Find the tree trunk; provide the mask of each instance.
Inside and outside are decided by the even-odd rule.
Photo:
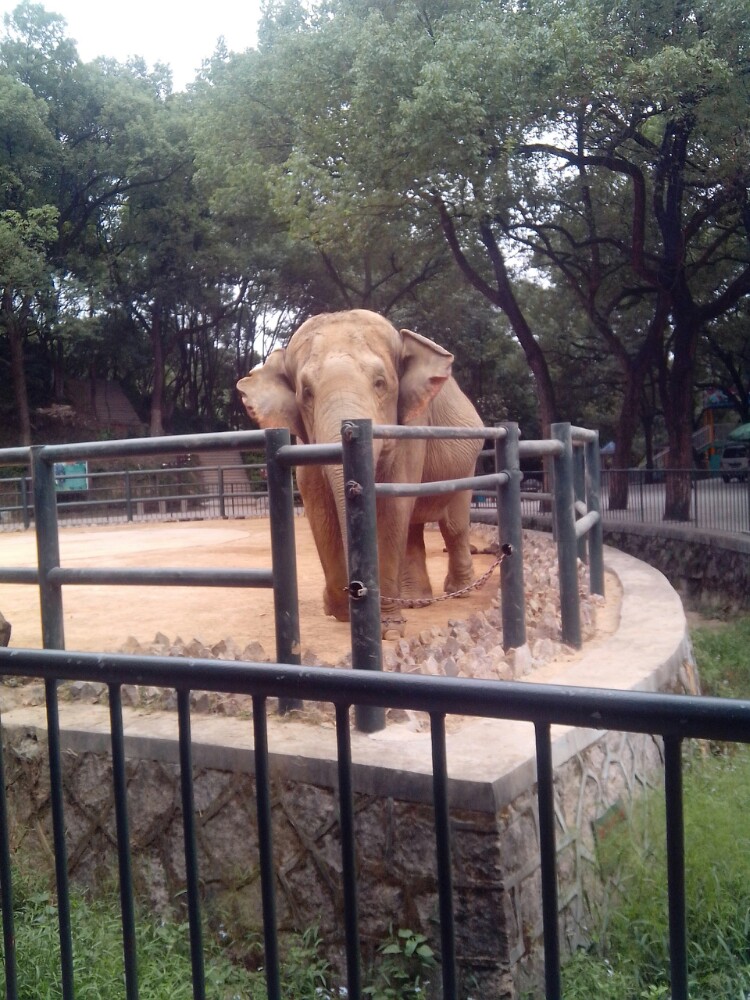
[[[694,362],[698,337],[695,325],[689,318],[681,317],[677,312],[672,347],[671,365],[664,359],[660,384],[663,409],[669,445],[664,520],[689,521],[691,516],[691,470],[693,465],[692,432]]]
[[[165,380],[161,317],[156,310],[152,314],[152,320],[150,334],[153,359],[153,384],[151,401],[149,434],[153,437],[164,435],[164,392]]]
[[[2,322],[7,331],[9,344],[11,376],[16,407],[19,432],[19,444],[24,447],[32,444],[32,434],[24,360],[24,342],[22,326],[13,310],[12,297],[6,289],[2,295],[1,308]]]

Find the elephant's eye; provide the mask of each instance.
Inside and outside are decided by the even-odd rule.
[[[313,401],[314,393],[312,386],[308,384],[303,384],[301,391],[302,399],[303,403],[309,404]]]
[[[385,378],[382,376],[376,376],[373,383],[375,389],[380,392],[384,391],[387,384]]]

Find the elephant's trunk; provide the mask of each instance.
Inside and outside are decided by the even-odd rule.
[[[324,414],[315,416],[315,438],[317,442],[331,442],[341,440],[341,427],[344,420],[351,419],[373,419],[373,423],[377,419],[372,413],[362,412],[366,409],[362,404],[362,396],[357,396],[350,392],[345,395],[338,389],[339,400],[335,412],[328,411]],[[343,469],[341,465],[331,465],[322,467],[335,502],[341,535],[344,546],[345,558],[348,551],[347,543],[346,516]],[[382,440],[373,440],[373,463],[376,470],[383,446]]]

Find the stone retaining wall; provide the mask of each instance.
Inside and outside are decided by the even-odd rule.
[[[485,719],[452,721],[447,736],[457,948],[465,997],[516,1000],[522,988],[539,980],[541,912],[533,727],[527,723]],[[365,945],[371,948],[386,937],[390,926],[424,932],[438,948],[438,904],[433,823],[430,735],[399,724],[377,734],[352,733],[352,778],[355,796],[360,912]],[[318,925],[329,958],[341,968],[343,937],[335,730],[275,716],[269,719],[275,859],[281,930]],[[553,727],[562,942],[574,948],[585,935],[586,913],[596,889],[594,824],[627,811],[640,789],[661,779],[661,747],[652,737]],[[210,910],[244,934],[260,928],[260,890],[255,813],[252,725],[247,719],[195,716],[191,722],[200,876]],[[548,666],[538,680],[564,684],[647,690],[677,690],[686,683],[692,657],[681,603],[660,572],[609,548],[604,561],[623,589],[618,632],[567,663]],[[134,877],[139,892],[159,911],[174,905],[185,885],[175,712],[125,710],[125,731]],[[112,883],[117,867],[109,753],[109,719],[107,706],[60,703],[69,860],[73,877],[87,884]],[[25,705],[2,714],[12,845],[36,859],[50,858],[51,844],[45,714],[41,706]]]
[[[750,535],[697,529],[689,525],[662,523],[613,522],[605,520],[603,524],[604,542],[643,561],[664,573],[687,607],[713,609],[729,612],[750,609]],[[552,521],[548,515],[524,516],[524,528],[549,531]]]
[[[636,524],[617,527],[604,523],[604,538],[607,543],[648,563],[663,572],[689,608],[711,608],[728,612],[750,608],[750,537],[719,532],[709,532],[696,529],[665,524],[656,525]]]

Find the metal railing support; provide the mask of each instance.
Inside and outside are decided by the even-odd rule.
[[[64,649],[63,607],[61,585],[50,581],[50,572],[60,567],[60,556],[56,501],[54,466],[43,458],[43,446],[32,446],[31,451],[32,486],[38,560],[43,646],[48,649]]]
[[[335,710],[336,722],[339,819],[341,836],[342,884],[348,996],[355,1000],[361,1000],[361,961],[359,927],[358,897],[356,871],[356,851],[351,753],[351,739],[348,704],[337,704]]]
[[[382,671],[381,617],[375,491],[372,445],[372,423],[369,419],[345,420],[342,425],[343,468],[346,514],[349,597],[353,669]],[[373,706],[355,706],[356,727],[362,732],[375,732],[385,727],[385,709]]]
[[[190,714],[190,689],[177,689],[179,764],[184,848],[186,869],[186,889],[193,991],[193,1000],[205,1000],[205,978],[198,861],[193,781],[192,746]]]
[[[562,633],[562,641],[578,649],[581,645],[580,604],[578,586],[578,546],[575,529],[575,522],[572,444],[571,425],[567,423],[556,423],[551,426],[551,435],[562,444],[561,453],[553,457],[554,481],[554,518],[559,568]]]
[[[495,440],[496,472],[505,471],[509,477],[509,482],[497,486],[498,531],[500,552],[506,544],[511,546],[510,556],[504,559],[500,566],[501,608],[504,649],[519,648],[526,643],[522,526],[520,491],[521,473],[520,468],[518,423],[507,422],[502,425],[506,431],[506,435]]]
[[[586,497],[586,477],[584,448],[580,444],[572,448],[574,493],[576,508],[579,504],[585,507]],[[587,538],[582,534],[578,539],[577,550],[578,558],[584,563],[588,562],[587,547]]]
[[[270,775],[266,707],[266,697],[253,696],[253,718],[256,800],[264,939],[264,964],[266,979],[267,1000],[281,1000],[281,983],[275,885],[276,873],[274,868],[272,807],[270,789]]]
[[[290,433],[287,428],[267,430],[266,435],[266,453],[268,476],[267,484],[271,516],[270,521],[277,658],[280,663],[301,664],[301,648],[294,515],[294,495],[291,468],[276,458],[280,449],[290,445]],[[283,714],[293,709],[303,707],[299,699],[279,699],[279,711]]]
[[[537,778],[537,795],[539,815],[539,836],[544,942],[544,966],[546,991],[545,1000],[561,1000],[560,949],[558,914],[557,861],[555,829],[554,776],[550,725],[541,723],[535,725]]]
[[[130,1000],[138,1000],[138,981],[132,870],[127,799],[126,755],[125,750],[121,689],[120,684],[110,684],[108,688],[110,716],[110,738],[112,758],[114,802],[116,825],[121,916],[126,998]]]
[[[17,968],[15,926],[13,911],[13,900],[12,877],[10,857],[10,840],[3,753],[0,746],[0,906],[2,914],[3,936],[3,960],[5,984],[7,1000],[18,1000]]]
[[[672,1000],[688,1000],[687,934],[686,929],[685,864],[682,779],[681,740],[680,736],[664,735],[664,748],[667,863],[669,939],[671,995]]]
[[[587,511],[598,514],[598,519],[591,528],[588,535],[589,579],[590,593],[604,596],[603,536],[601,502],[601,461],[599,435],[597,430],[593,439],[585,442],[585,472],[586,480],[585,487]]]

